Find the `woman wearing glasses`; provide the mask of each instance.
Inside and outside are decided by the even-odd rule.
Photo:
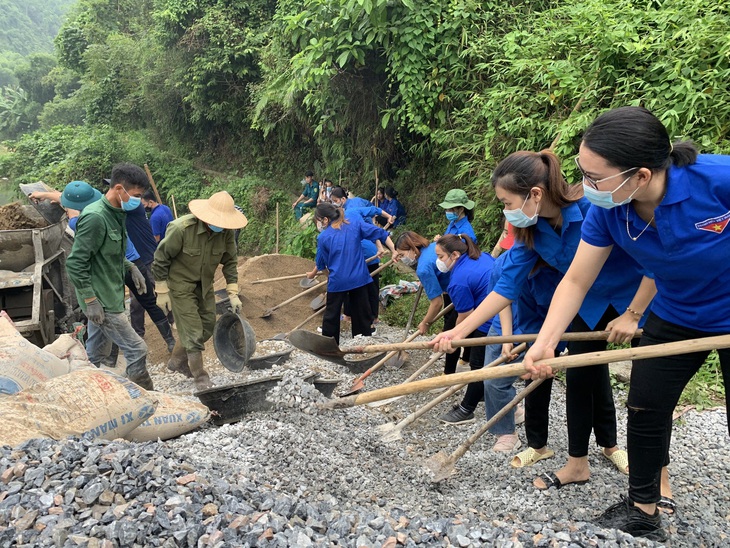
[[[592,208],[583,226],[583,237],[573,262],[557,290],[539,337],[528,353],[524,363],[533,369],[535,378],[551,374],[548,367],[532,368],[532,361],[549,356],[585,296],[590,295],[591,284],[615,250],[622,249],[656,276],[657,295],[643,330],[642,346],[730,333],[730,156],[699,155],[692,142],[671,143],[665,127],[654,115],[641,107],[624,107],[602,114],[585,132],[579,152],[579,164],[583,173],[586,196],[599,207]],[[632,372],[628,402],[629,496],[607,510],[598,520],[599,525],[618,528],[635,535],[664,539],[656,503],[661,502],[660,489],[666,487],[673,410],[684,387],[706,360],[706,351],[682,356],[637,360]],[[718,350],[725,386],[730,378],[730,349]],[[630,305],[637,316],[646,314],[644,309]],[[726,404],[730,410],[730,392],[726,392]]]
[[[540,259],[563,274],[567,271],[580,242],[582,225],[591,206],[579,187],[569,187],[562,175],[558,158],[550,151],[534,152],[520,151],[510,155],[497,166],[491,178],[497,198],[504,204],[504,216],[515,228],[515,244],[510,252],[511,258],[494,289],[466,320],[451,330],[439,334],[432,342],[443,352],[451,349],[450,340],[463,338],[517,299],[530,273]],[[554,473],[545,474],[534,482],[537,488],[559,487],[571,483],[586,483],[590,474],[587,457],[591,432],[595,433],[597,443],[603,448],[603,455],[614,463],[621,472],[626,473],[627,457],[617,446],[615,409],[607,365],[572,369],[567,376],[567,409],[570,457],[566,466]],[[571,316],[573,331],[611,330],[610,342],[629,342],[642,319],[635,311],[646,311],[655,292],[653,281],[644,277],[638,263],[617,246],[611,253],[582,304]],[[525,422],[528,447],[511,461],[514,467],[531,465],[554,454],[547,446],[548,430],[548,413],[551,383],[549,379],[527,397]],[[604,341],[570,343],[569,350],[572,355],[606,348]]]

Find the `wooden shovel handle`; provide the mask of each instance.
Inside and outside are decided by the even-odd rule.
[[[306,277],[308,273],[298,274],[272,278],[251,281],[250,284],[257,284],[287,280],[301,278]],[[318,275],[322,274],[322,271],[316,273]]]
[[[382,265],[372,272],[370,273],[371,277],[373,277],[378,274],[383,270],[394,263],[396,259],[391,259]]]
[[[540,360],[535,362],[535,366],[546,365],[558,370],[622,361],[686,354],[730,347],[730,335],[717,336],[673,342],[635,348],[611,350]],[[387,387],[357,395],[329,401],[326,407],[333,408],[351,407],[397,396],[416,393],[428,390],[490,379],[519,376],[527,372],[522,362],[515,364],[448,375]]]
[[[522,335],[501,336],[492,336],[467,339],[459,339],[451,341],[451,345],[455,348],[480,346],[494,344],[532,342],[537,339],[537,334],[520,334]],[[368,345],[345,348],[341,351],[350,354],[384,352],[395,350],[406,350],[427,349],[431,347],[428,341],[423,341],[414,343],[397,343],[374,345]],[[560,338],[563,341],[606,340],[611,333],[607,331],[596,331],[594,332],[586,332],[566,333]],[[641,336],[642,331],[638,330],[634,336],[637,337]],[[439,319],[440,315],[433,320]]]
[[[291,330],[292,331],[299,329],[302,327],[311,320],[325,311],[325,308],[323,307],[312,314]]]
[[[325,284],[329,283],[325,280],[310,288],[304,291],[269,309],[268,308],[268,312],[272,312],[294,301],[314,292],[315,291],[322,288]]]

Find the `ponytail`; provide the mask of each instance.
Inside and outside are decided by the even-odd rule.
[[[314,216],[316,221],[321,221],[325,218],[327,218],[331,227],[337,229],[341,227],[343,223],[347,223],[344,210],[343,208],[336,207],[332,204],[328,203],[322,203],[316,206]]]
[[[451,234],[441,236],[436,245],[441,247],[446,252],[450,254],[454,252],[458,252],[463,255],[467,254],[471,259],[475,260],[479,259],[481,255],[481,251],[471,238],[468,235],[462,234],[455,235]]]

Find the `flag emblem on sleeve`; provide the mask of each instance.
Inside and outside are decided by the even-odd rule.
[[[694,224],[697,229],[719,234],[723,232],[730,221],[730,210],[721,216],[711,218]]]

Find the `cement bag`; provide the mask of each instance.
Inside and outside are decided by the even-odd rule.
[[[93,368],[85,368],[31,387],[0,401],[0,444],[13,446],[28,439],[39,437],[58,439],[74,435],[92,439],[101,438],[110,440],[124,437],[154,414],[157,398],[129,380],[109,372]]]
[[[82,343],[73,334],[62,334],[52,343],[42,348],[61,359],[67,360],[69,364],[69,372],[84,367],[95,367],[89,360],[85,349]]]
[[[209,410],[205,405],[177,396],[156,392],[147,392],[159,402],[154,415],[149,418],[124,438],[128,440],[139,442],[165,440],[176,437],[193,430],[209,419]]]
[[[61,359],[53,354],[32,344],[17,331],[11,321],[6,316],[0,316],[0,397],[16,393],[37,383],[66,374],[70,371],[69,361]]]

